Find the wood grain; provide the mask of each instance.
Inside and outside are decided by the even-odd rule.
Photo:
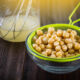
[[[25,47],[24,43],[12,43],[5,41],[1,39],[0,40],[0,80],[21,80],[22,76],[23,67],[24,63],[25,53]]]

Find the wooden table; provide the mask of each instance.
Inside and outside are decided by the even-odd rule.
[[[24,43],[12,43],[5,41],[1,39],[0,40],[0,80],[21,80],[22,76],[24,62],[25,56],[25,47]]]

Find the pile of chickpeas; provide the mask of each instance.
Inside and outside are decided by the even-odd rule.
[[[51,58],[64,58],[74,56],[78,54],[80,54],[80,37],[75,30],[69,29],[65,30],[61,30],[61,29],[56,30],[52,27],[49,27],[51,28],[47,28],[49,29],[45,31],[43,30],[37,30],[36,34],[33,38],[33,45],[32,45],[35,50],[41,54],[45,56],[47,56]]]

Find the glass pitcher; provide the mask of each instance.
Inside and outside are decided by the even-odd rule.
[[[5,40],[13,42],[21,42],[25,41],[26,38],[28,34],[37,28],[40,27],[40,21],[39,8],[40,10],[39,6],[39,2],[35,0],[1,0],[0,3],[0,37],[4,39]]]

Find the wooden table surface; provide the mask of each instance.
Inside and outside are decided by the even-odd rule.
[[[0,40],[0,80],[80,80],[80,69],[77,70],[77,71],[67,74],[62,75],[60,74],[61,75],[53,74],[49,73],[39,68],[31,59],[28,55],[27,52],[25,48],[25,43],[13,43],[7,42],[1,39]]]
[[[1,39],[0,40],[0,80],[21,80],[23,71],[23,68],[25,56],[25,47],[24,43],[12,43],[5,41]]]

